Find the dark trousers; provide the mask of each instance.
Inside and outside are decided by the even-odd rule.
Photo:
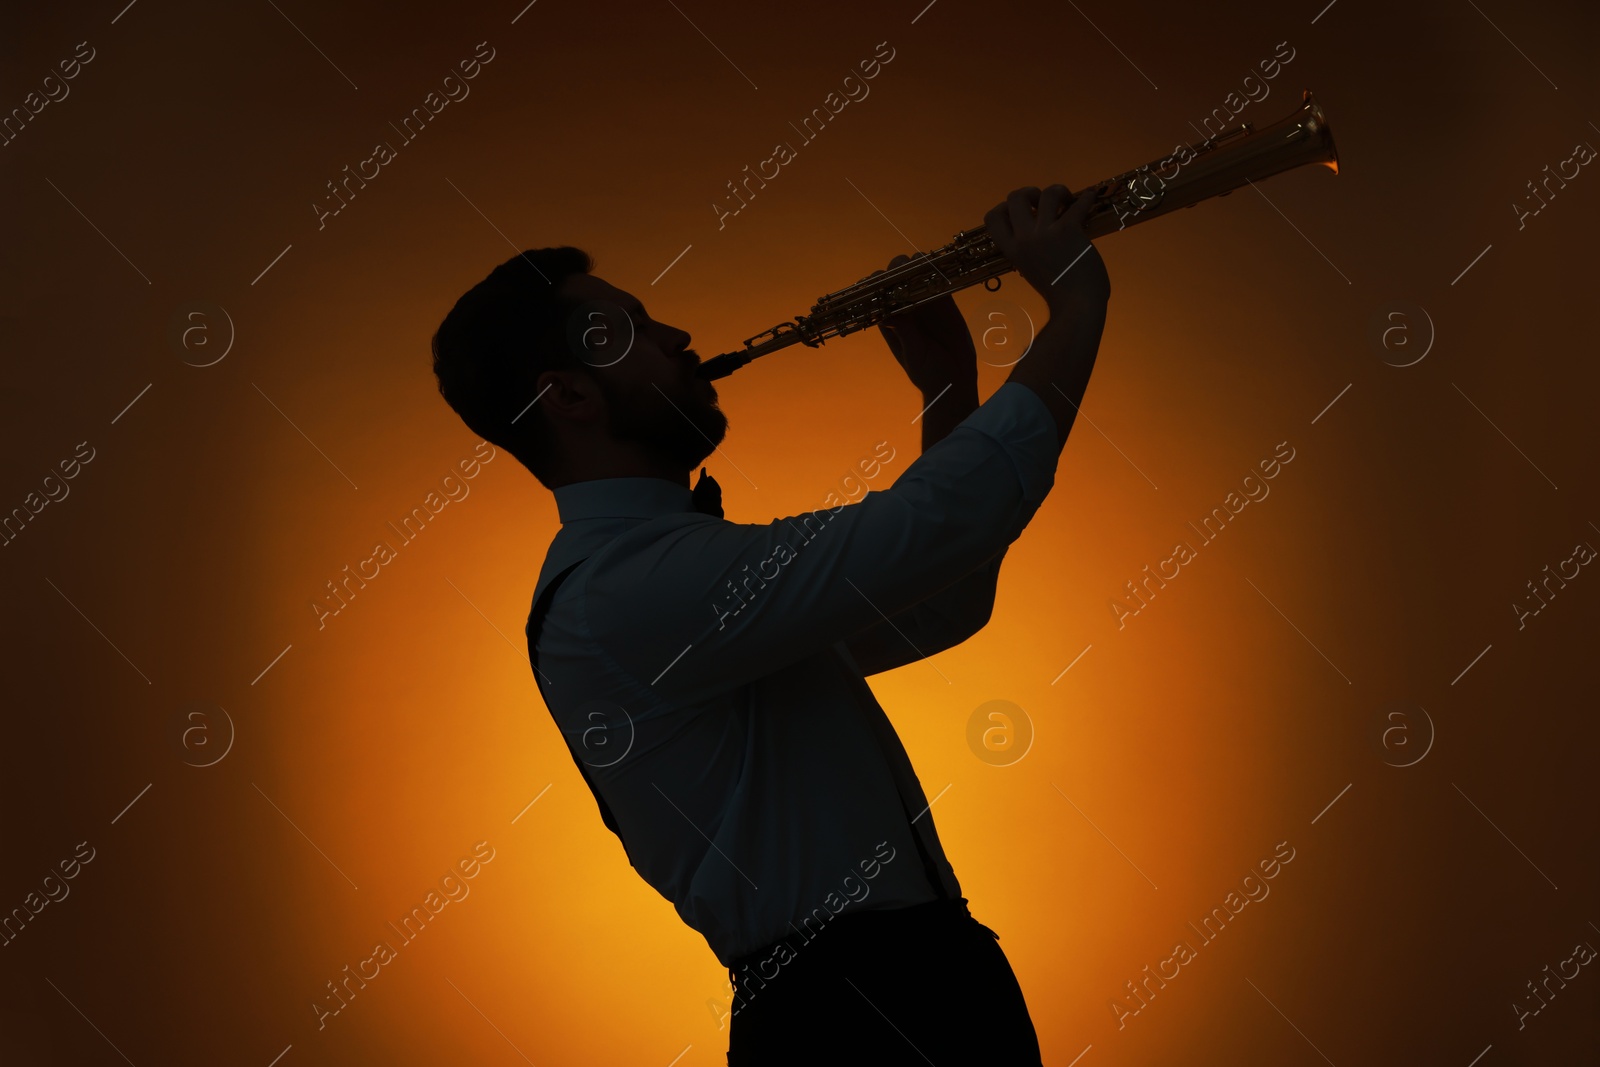
[[[840,913],[808,939],[797,932],[785,940],[789,951],[776,953],[776,945],[734,962],[729,971],[735,987],[728,1067],[767,1067],[790,1064],[869,1064],[873,1067],[959,1067],[975,1063],[990,1067],[1041,1067],[1041,1052],[1021,989],[993,931],[970,916],[964,897],[898,909]]]

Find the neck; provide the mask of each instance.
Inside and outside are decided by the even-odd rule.
[[[623,477],[649,477],[662,479],[686,488],[690,488],[690,472],[672,461],[656,456],[628,455],[590,456],[581,467],[564,469],[552,488],[583,481]]]

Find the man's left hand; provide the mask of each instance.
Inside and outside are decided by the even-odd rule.
[[[915,386],[927,397],[939,394],[953,383],[963,387],[976,387],[976,349],[968,327],[952,296],[949,294],[886,318],[878,327],[889,349]],[[891,270],[911,260],[902,254],[894,257],[887,267]]]

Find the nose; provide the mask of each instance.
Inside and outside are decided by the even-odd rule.
[[[666,327],[667,350],[674,353],[679,352],[688,348],[692,339],[688,332],[672,327]]]

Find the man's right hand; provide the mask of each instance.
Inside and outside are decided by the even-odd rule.
[[[1054,185],[1045,189],[1019,188],[985,217],[989,233],[997,246],[1027,282],[1046,299],[1051,316],[1034,339],[1025,357],[1017,362],[1007,380],[1030,388],[1048,407],[1056,423],[1058,443],[1064,444],[1074,422],[1093,368],[1107,314],[1111,286],[1104,264],[1081,226],[1094,199],[1091,191],[1073,198],[1063,185]]]
[[[1103,261],[1081,226],[1094,201],[1093,189],[1074,197],[1063,185],[1055,184],[1042,189],[1031,187],[1018,188],[984,217],[987,230],[994,243],[1021,275],[1045,300],[1052,311],[1090,307],[1103,309],[1110,297],[1110,281]]]

